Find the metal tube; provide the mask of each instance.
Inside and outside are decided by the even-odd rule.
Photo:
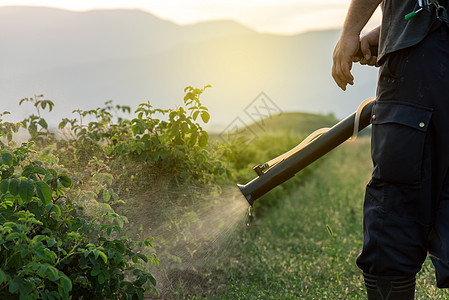
[[[349,116],[335,125],[326,132],[302,149],[283,160],[261,175],[257,177],[245,185],[237,185],[251,206],[253,205],[254,201],[275,187],[281,184],[292,177],[297,173],[351,137],[354,130],[355,113]],[[359,131],[370,125],[371,113],[374,104],[374,100],[365,106],[362,111],[360,116]]]

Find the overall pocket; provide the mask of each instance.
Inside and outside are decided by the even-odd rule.
[[[428,128],[432,114],[433,109],[398,101],[389,101],[381,102],[377,101],[374,107],[372,119],[372,156],[375,167],[373,177],[385,182],[404,184],[418,184],[421,180],[421,169],[425,142]]]
[[[404,70],[408,62],[408,53],[409,49],[403,49],[394,52],[387,55],[384,62],[382,63],[380,75],[380,80],[384,80],[389,79],[394,83],[394,80],[391,79],[397,79],[403,76]]]

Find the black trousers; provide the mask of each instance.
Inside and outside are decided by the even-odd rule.
[[[412,275],[418,273],[428,253],[435,267],[438,287],[449,287],[449,95],[449,48],[448,27],[444,24],[415,46],[389,54],[381,66],[379,76],[377,97],[372,116],[372,156],[374,167],[372,177],[366,188],[364,207],[364,235],[363,248],[357,259],[357,265],[367,274],[382,276],[395,276]]]

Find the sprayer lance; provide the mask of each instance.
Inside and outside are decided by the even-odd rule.
[[[362,107],[359,116],[354,113],[338,123],[321,135],[310,142],[300,150],[285,153],[289,155],[282,155],[282,159],[278,161],[272,166],[268,166],[265,164],[257,166],[254,169],[258,176],[254,179],[245,185],[237,185],[251,206],[253,205],[254,201],[275,187],[281,184],[292,177],[297,173],[351,137],[358,122],[358,129],[356,128],[356,132],[361,130],[369,125],[374,102],[371,98],[364,107]]]

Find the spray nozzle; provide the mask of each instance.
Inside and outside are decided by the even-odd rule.
[[[264,171],[269,168],[269,167],[268,163],[263,163],[265,164],[255,166],[253,169],[259,177],[260,176],[261,176],[265,174]]]

